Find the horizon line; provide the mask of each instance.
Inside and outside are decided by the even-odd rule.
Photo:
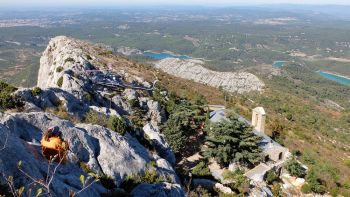
[[[301,6],[299,5],[308,6],[320,6],[324,7],[329,6],[350,6],[350,4],[338,4],[326,3],[322,4],[322,3],[318,4],[312,3],[268,3],[264,4],[258,3],[248,3],[226,4],[210,4],[206,5],[200,4],[169,4],[165,3],[161,4],[157,3],[152,4],[121,4],[120,5],[114,4],[100,5],[90,4],[86,4],[82,6],[78,5],[79,4],[69,5],[19,5],[21,6],[15,5],[5,5],[0,8],[0,10],[7,9],[21,9],[25,8],[27,9],[50,8],[48,9],[57,8],[94,8],[98,9],[105,8],[111,9],[122,8],[168,8],[169,6],[176,7],[188,7],[209,8],[223,8],[246,7],[251,7],[274,6]]]

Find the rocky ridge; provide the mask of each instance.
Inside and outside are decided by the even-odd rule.
[[[0,186],[5,185],[5,178],[9,176],[14,177],[14,184],[27,186],[31,184],[32,180],[19,171],[17,164],[21,160],[23,170],[32,177],[39,180],[47,176],[48,161],[41,154],[40,142],[43,132],[53,126],[58,126],[61,130],[63,139],[67,142],[70,149],[65,163],[58,166],[58,169],[50,186],[52,196],[68,196],[70,191],[79,191],[82,187],[79,178],[81,174],[90,179],[93,178],[81,168],[81,164],[99,176],[108,177],[116,186],[120,186],[128,177],[140,175],[150,170],[168,181],[161,184],[151,184],[140,185],[131,192],[136,196],[149,196],[149,193],[141,188],[153,188],[160,191],[159,195],[168,194],[184,195],[179,179],[174,170],[175,156],[159,132],[159,125],[165,120],[164,114],[157,101],[153,101],[148,92],[129,89],[121,89],[116,92],[108,89],[95,86],[88,77],[87,70],[104,69],[110,69],[122,78],[125,82],[145,87],[150,87],[150,83],[136,75],[137,71],[130,70],[131,63],[111,55],[107,51],[86,42],[63,36],[59,36],[51,40],[40,61],[40,67],[38,77],[38,85],[41,89],[36,95],[31,88],[19,89],[15,94],[22,98],[25,104],[22,112],[18,113],[12,112],[0,113],[0,147],[4,146],[0,155],[0,172],[4,174],[0,178]],[[96,113],[109,117],[114,116],[124,119],[128,126],[124,135],[102,126],[83,122],[86,115],[93,110]],[[83,191],[82,196],[99,196],[110,191],[102,183],[98,182]],[[141,126],[136,132],[130,132],[135,123],[127,117],[139,115],[140,112],[143,119],[142,123],[145,127]],[[156,152],[149,151],[140,141],[146,134],[155,146]],[[68,120],[60,118],[60,112],[64,114]],[[33,186],[33,190],[37,189],[37,186]]]
[[[210,70],[203,67],[203,61],[199,60],[192,59],[188,60],[183,60],[175,58],[167,58],[155,63],[155,67],[167,73],[178,77],[195,81],[212,87],[221,88],[226,91],[233,93],[243,93],[253,91],[262,91],[265,85],[259,78],[254,75],[250,73],[244,72],[219,72]]]

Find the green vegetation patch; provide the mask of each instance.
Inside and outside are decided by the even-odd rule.
[[[120,135],[124,135],[127,129],[127,125],[124,119],[120,118],[116,116],[108,116],[104,114],[97,112],[93,110],[90,110],[85,116],[84,122],[90,124],[96,124],[101,126],[106,127],[120,134]]]
[[[63,76],[62,76],[58,79],[57,84],[59,87],[62,87],[63,83]]]
[[[230,121],[226,121],[215,123],[213,123],[206,127],[206,131],[208,134],[206,138],[206,144],[208,147],[203,154],[206,158],[215,158],[218,163],[223,165],[227,165],[232,162],[235,161],[247,166],[252,166],[257,163],[261,161],[262,157],[261,152],[263,151],[259,148],[258,144],[261,140],[261,138],[257,136],[252,132],[252,128],[240,121],[236,118],[231,118]]]
[[[42,89],[39,87],[34,87],[32,90],[32,94],[33,96],[37,96],[41,94],[42,93]]]
[[[192,174],[195,176],[202,177],[211,177],[211,173],[209,168],[208,167],[207,163],[206,163],[203,161],[202,161],[196,165],[192,170]]]
[[[12,94],[14,92],[18,89],[4,82],[0,81],[0,110],[13,109],[18,109],[24,106],[24,104],[20,98],[19,97]]]
[[[58,66],[56,69],[56,71],[57,73],[62,72],[64,68],[62,66]]]
[[[288,161],[285,167],[289,173],[293,176],[300,177],[305,177],[306,173],[306,171],[296,159],[291,159],[293,160]]]

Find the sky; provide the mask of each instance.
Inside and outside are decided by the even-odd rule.
[[[246,5],[269,4],[331,4],[346,5],[350,5],[350,0],[331,0],[333,1],[325,0],[0,0],[0,7],[4,6],[20,6],[18,7],[25,6],[33,7],[38,6],[121,6],[136,5],[140,6],[147,5],[188,5],[217,6],[223,6]]]

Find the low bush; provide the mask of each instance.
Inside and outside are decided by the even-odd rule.
[[[306,194],[311,193],[312,192],[311,187],[310,185],[306,183],[307,184],[305,184],[301,187],[301,191]]]
[[[69,57],[65,59],[65,63],[70,62],[74,62],[74,59],[70,57]]]
[[[279,180],[279,176],[277,175],[275,171],[271,170],[267,172],[265,176],[266,176],[266,179],[265,179],[268,184],[270,184],[270,185]]]
[[[228,185],[230,188],[238,193],[242,193],[243,194],[249,192],[250,184],[248,178],[244,175],[244,171],[240,169],[235,170],[237,171],[232,172],[228,170],[225,170],[223,174],[224,179],[231,182]]]
[[[86,115],[84,121],[86,123],[92,124],[96,124],[101,126],[106,127],[122,135],[124,135],[127,129],[127,125],[125,121],[123,119],[116,116],[112,116],[108,117],[107,115],[97,112],[93,110],[90,110]]]
[[[63,83],[63,76],[62,76],[58,79],[57,84],[59,87],[62,87]]]
[[[34,87],[32,90],[32,94],[33,96],[37,96],[41,94],[42,91],[41,88],[37,87]]]
[[[107,127],[112,130],[120,134],[120,135],[124,135],[126,131],[127,127],[127,126],[124,120],[116,116],[110,116],[107,122]]]
[[[345,165],[350,168],[350,159],[346,159],[344,162]]]
[[[271,191],[274,197],[281,197],[283,196],[282,189],[280,185],[281,184],[275,183],[274,183],[271,188]]]
[[[211,174],[209,168],[208,168],[206,163],[203,161],[200,162],[200,163],[195,166],[192,170],[192,174],[195,176],[202,177],[206,177],[211,176]]]
[[[150,183],[148,184],[155,183],[165,182],[167,181],[166,178],[162,177],[160,177],[157,175],[155,170],[153,170],[147,169],[143,175],[133,175],[129,176],[121,183],[120,187],[129,192],[138,185],[142,183]]]
[[[90,168],[85,162],[80,162],[79,167],[87,174],[94,173]]]
[[[54,114],[58,117],[62,119],[69,120],[73,119],[72,118],[72,117],[65,108],[64,106],[65,105],[61,103],[55,108],[49,108],[45,110],[48,112]]]
[[[16,109],[20,108],[24,106],[24,104],[20,98],[17,96],[11,94],[17,90],[18,89],[4,82],[1,82],[0,80],[0,110],[13,109],[17,108]]]
[[[304,169],[298,161],[294,159],[293,159],[288,162],[287,161],[286,167],[287,171],[293,176],[300,177],[305,177],[306,173],[305,169]]]
[[[64,68],[62,66],[58,66],[56,69],[56,73],[57,71],[58,73],[63,71]]]

